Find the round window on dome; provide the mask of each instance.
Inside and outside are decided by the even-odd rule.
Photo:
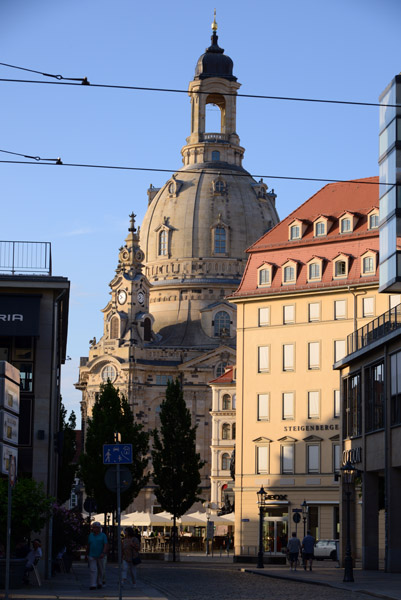
[[[111,365],[109,365],[103,368],[101,375],[103,383],[105,383],[109,382],[108,381],[109,379],[112,384],[114,382],[117,376],[117,372],[115,367]]]

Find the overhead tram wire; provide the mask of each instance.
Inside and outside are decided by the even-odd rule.
[[[84,86],[95,88],[112,89],[116,89],[132,91],[141,91],[188,94],[209,94],[209,92],[182,90],[184,89],[165,88],[108,84],[102,84],[90,83],[86,77],[82,78],[68,78],[58,74],[56,75],[5,63],[0,63],[0,66],[31,72],[56,79],[58,81],[47,81],[31,80],[0,78],[0,82],[53,85]],[[225,96],[234,96],[238,97],[259,99],[304,102],[358,106],[377,107],[385,106],[390,108],[401,108],[399,104],[384,104],[368,102],[337,100],[295,97],[253,94],[235,93],[226,93]]]
[[[115,165],[83,164],[85,163],[65,163],[58,159],[40,159],[42,160],[57,161],[55,162],[32,162],[12,160],[0,160],[0,164],[10,164],[56,166],[83,168],[119,170],[125,171],[148,172],[176,173],[181,171],[178,169],[168,169],[149,167],[138,167]],[[379,185],[379,182],[359,180],[334,179],[322,178],[304,177],[254,174],[235,172],[236,178],[241,176],[254,178],[301,181],[310,181],[324,183],[346,183],[358,185]],[[221,175],[221,169],[216,170],[202,169],[202,173],[206,174],[217,175]],[[199,169],[185,169],[182,173],[199,174]],[[399,184],[391,183],[380,183],[380,185],[393,186]],[[8,152],[6,151],[0,150],[0,152]],[[37,157],[32,157],[35,161]]]

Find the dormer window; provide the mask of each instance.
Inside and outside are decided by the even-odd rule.
[[[285,267],[284,268],[284,278],[283,276],[284,283],[290,283],[295,282],[295,267],[293,266],[287,266]]]
[[[338,277],[346,276],[347,272],[346,262],[341,260],[340,260],[335,263],[335,276]]]
[[[311,279],[320,279],[321,277],[321,265],[318,263],[312,263],[310,264],[309,265],[309,269],[308,278]]]
[[[349,264],[349,256],[344,254],[340,254],[335,258],[333,268],[333,279],[340,278],[344,278],[348,276]]]
[[[317,222],[315,226],[315,236],[324,236],[326,233],[326,226],[324,222]]]
[[[365,274],[369,273],[369,274],[374,272],[374,261],[373,257],[369,256],[370,257],[365,257],[363,260],[363,273]]]
[[[272,281],[272,265],[264,263],[259,267],[258,272],[258,285],[259,287],[266,286],[270,286]]]
[[[290,229],[290,238],[291,240],[300,239],[300,227],[297,225],[293,225]]]
[[[345,218],[341,220],[341,227],[340,229],[341,233],[347,233],[351,231],[351,219],[349,218]]]
[[[218,337],[224,336],[229,337],[230,335],[230,326],[231,322],[230,315],[225,311],[220,311],[215,314],[214,320],[214,335]]]
[[[176,174],[175,173],[172,177],[172,178],[168,184],[167,188],[169,196],[170,197],[177,197],[182,186],[182,182],[177,180],[176,178]]]
[[[379,226],[379,212],[377,208],[375,208],[369,213],[368,214],[368,228],[369,230],[373,229],[377,229]]]
[[[377,254],[373,251],[369,250],[361,256],[362,263],[361,266],[362,267],[361,272],[362,276],[367,275],[371,275],[375,274],[376,270],[376,266]]]

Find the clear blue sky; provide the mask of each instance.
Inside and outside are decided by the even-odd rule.
[[[1,62],[70,77],[87,77],[91,83],[100,83],[184,89],[193,77],[196,61],[209,44],[214,7],[217,11],[219,43],[234,62],[234,73],[242,84],[241,93],[376,102],[381,91],[401,68],[399,33],[401,18],[401,0],[252,0],[154,1],[150,3],[131,0],[1,0],[0,7]],[[61,167],[0,164],[1,210],[1,236],[3,240],[51,241],[54,274],[67,276],[71,282],[68,353],[71,358],[63,369],[63,396],[66,407],[79,413],[80,394],[72,387],[78,376],[79,357],[87,355],[89,338],[102,335],[102,309],[108,301],[108,282],[113,278],[119,247],[126,236],[129,212],[136,212],[140,224],[147,205],[146,191],[150,183],[160,187],[169,174]],[[188,95],[1,82],[1,149],[46,157],[61,157],[65,163],[85,163],[177,169],[181,166],[180,150],[190,129],[190,103]],[[349,179],[377,175],[378,108],[241,98],[238,102],[237,131],[246,150],[244,165],[251,174]],[[272,178],[265,181],[277,194],[277,206],[281,219],[325,184],[287,181]],[[0,78],[47,80],[41,76],[0,67]]]

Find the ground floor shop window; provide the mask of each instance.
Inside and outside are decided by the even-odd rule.
[[[308,515],[307,528],[311,533],[311,534],[315,539],[319,539],[319,506],[308,506]]]

